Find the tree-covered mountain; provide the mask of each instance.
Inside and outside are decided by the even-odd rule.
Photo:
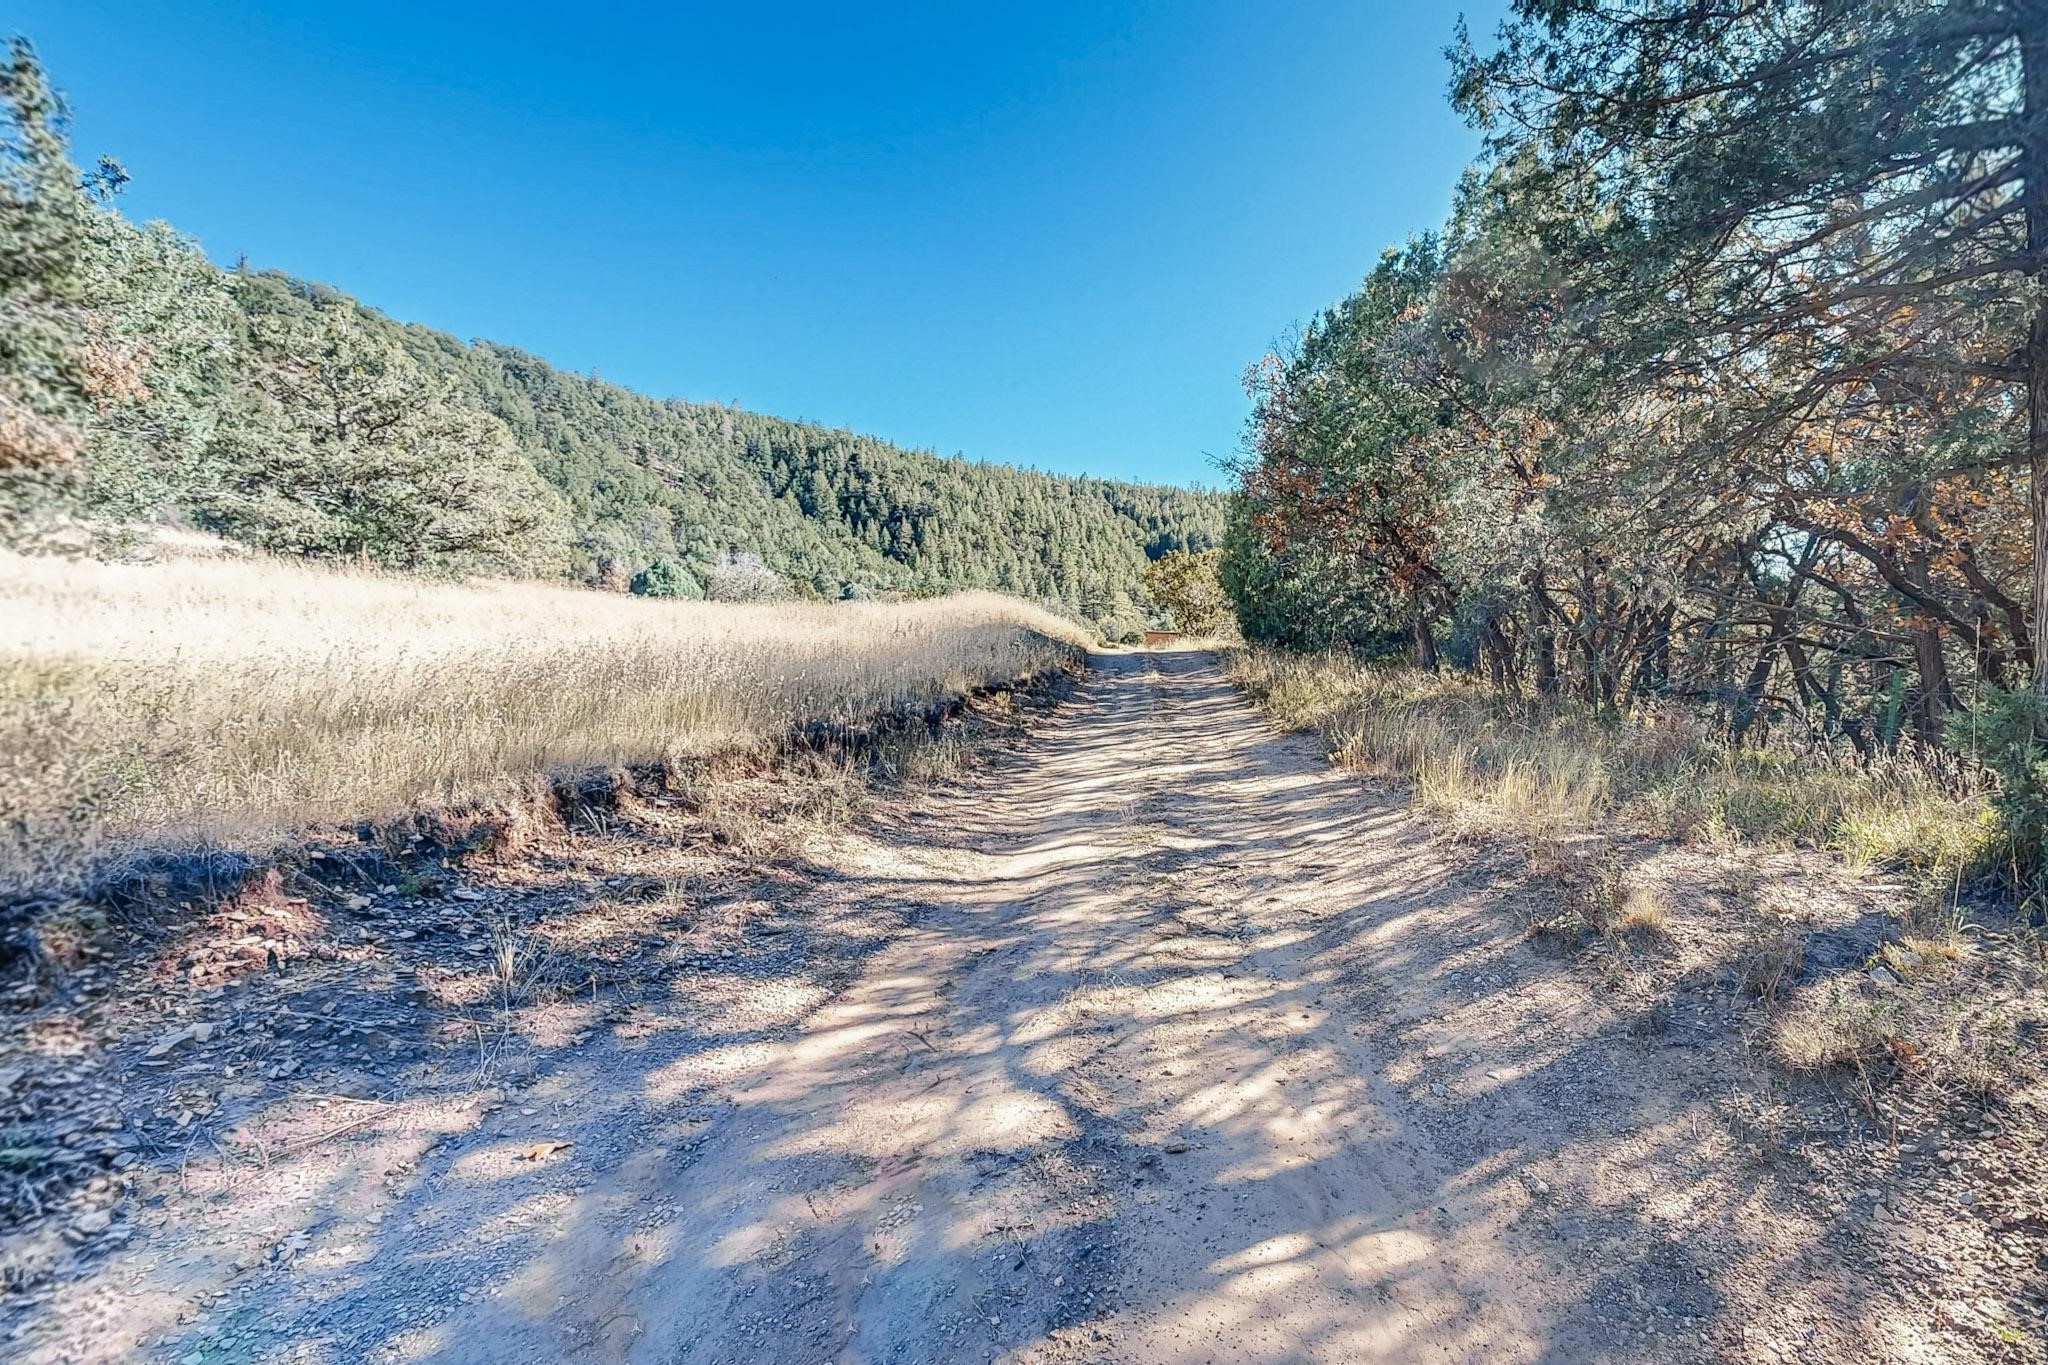
[[[417,571],[520,573],[687,596],[732,583],[834,597],[986,586],[1036,598],[1120,634],[1156,612],[1142,584],[1148,562],[1173,550],[1203,550],[1221,539],[1223,501],[1207,492],[1054,475],[905,449],[875,438],[716,405],[657,399],[552,366],[518,349],[394,322],[335,289],[271,273],[221,270],[166,224],[132,225],[111,206],[124,175],[112,162],[83,177],[69,160],[54,99],[26,44],[14,44],[0,72],[0,308],[19,323],[0,342],[0,476],[15,533],[54,513],[114,525],[181,522],[283,552],[371,561]]]

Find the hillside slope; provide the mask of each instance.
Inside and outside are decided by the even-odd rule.
[[[981,586],[1026,595],[1113,631],[1136,627],[1149,609],[1140,578],[1149,557],[1217,542],[1223,525],[1220,494],[1047,474],[905,449],[873,437],[707,404],[651,398],[598,379],[563,371],[520,349],[394,322],[336,289],[271,273],[221,270],[165,224],[136,228],[110,209],[82,207],[70,278],[87,353],[109,358],[110,370],[85,418],[81,457],[66,471],[9,488],[10,502],[115,521],[182,521],[285,553],[374,561],[419,571],[515,573],[689,596],[703,592],[718,562],[734,555],[755,557],[801,594],[832,598]]]
[[[1204,548],[1220,539],[1222,497],[1182,489],[1061,476],[909,450],[872,437],[711,404],[659,400],[559,369],[517,349],[486,342],[462,348],[443,335],[407,328],[410,348],[463,371],[481,403],[507,424],[540,473],[567,497],[586,555],[637,563],[670,556],[706,565],[724,550],[752,550],[829,597],[853,588],[987,587],[1052,600],[1095,621],[1133,614],[1144,598],[1137,582],[1147,559],[1175,549]]]

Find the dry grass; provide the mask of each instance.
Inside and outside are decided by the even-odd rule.
[[[1856,763],[1844,755],[1763,747],[1730,748],[1713,734],[1702,717],[1680,706],[1649,706],[1615,719],[1568,706],[1545,711],[1512,705],[1474,681],[1349,660],[1248,651],[1230,656],[1233,674],[1283,725],[1318,732],[1341,764],[1411,784],[1421,805],[1454,833],[1478,836],[1517,835],[1536,841],[1566,839],[1620,820],[1642,834],[1699,841],[1803,844],[1834,849],[1858,864],[1900,863],[1933,885],[1984,858],[1991,840],[1981,795],[1954,796],[1940,776],[1909,760]]]
[[[1788,1071],[1844,1074],[1872,1116],[1915,1106],[1932,1114],[1958,1095],[1989,1104],[2038,1084],[2046,958],[2033,930],[1972,924],[1953,898],[1963,872],[1984,864],[1995,848],[1981,795],[1952,795],[1952,781],[1908,759],[1861,764],[1844,755],[1769,747],[1730,750],[1695,713],[1667,706],[1607,719],[1568,707],[1547,711],[1507,704],[1474,682],[1334,659],[1246,652],[1231,660],[1236,677],[1282,724],[1319,733],[1339,762],[1409,785],[1430,816],[1455,834],[1514,838],[1528,849],[1531,872],[1556,894],[1538,927],[1612,942],[1628,937],[1730,972],[1743,995],[1757,1002],[1764,1046]],[[1884,864],[1904,870],[1913,890],[1890,937],[1865,961],[1816,968],[1812,961],[1826,934],[1803,901],[1814,887],[1765,879],[1743,846],[1808,845],[1835,850],[1853,867]],[[1644,837],[1702,843],[1730,877],[1728,910],[1694,894],[1669,905],[1641,872],[1623,866],[1616,848]]]
[[[327,571],[276,561],[177,561],[156,565],[121,565],[0,555],[0,805],[0,893],[64,880],[142,848],[259,842],[310,824],[385,818],[422,805],[491,798],[530,775],[696,758],[775,740],[801,725],[855,725],[1054,668],[1087,640],[1073,624],[1021,601],[984,593],[905,603],[737,605],[657,601],[524,583],[441,584]]]

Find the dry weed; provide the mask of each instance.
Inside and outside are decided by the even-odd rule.
[[[508,1011],[540,996],[552,982],[555,957],[553,946],[544,936],[532,930],[518,928],[508,917],[500,916],[493,919],[490,930],[492,978],[502,1008]]]
[[[1794,924],[1765,920],[1753,926],[1737,957],[1738,976],[1744,989],[1766,1003],[1774,1002],[1804,964],[1808,935],[1806,930]]]

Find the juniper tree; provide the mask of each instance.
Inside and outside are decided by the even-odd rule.
[[[2048,685],[2048,459],[2048,0],[1798,0],[1766,5],[1669,0],[1520,0],[1491,55],[1459,47],[1455,99],[1491,133],[1494,152],[1532,151],[1547,178],[1529,182],[1532,194],[1583,194],[1603,207],[1559,253],[1595,305],[1584,320],[1603,354],[1645,383],[1711,388],[1725,417],[1696,434],[1679,456],[1722,464],[1737,480],[1789,478],[1788,500],[1863,498],[1863,515],[1907,514],[1942,480],[2013,468],[2031,478],[2031,608],[2028,641],[2036,688]],[[1853,438],[1885,424],[1908,423],[1913,437],[1828,469],[1785,459],[1820,421]]]
[[[380,561],[401,568],[528,570],[557,566],[567,540],[558,500],[520,460],[503,425],[460,399],[364,320],[352,302],[329,298],[304,309],[259,314],[252,322],[256,367],[238,419],[225,422],[209,456],[211,477],[197,501],[206,519],[219,528],[280,551]]]

